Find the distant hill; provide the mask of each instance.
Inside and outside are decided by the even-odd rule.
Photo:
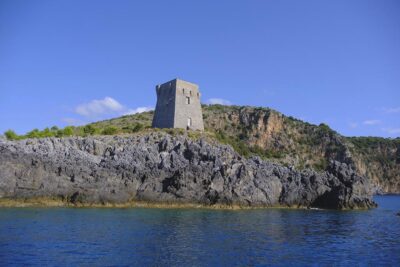
[[[205,128],[205,135],[222,143],[231,145],[236,151],[243,156],[257,155],[261,157],[299,169],[310,168],[317,170],[325,170],[330,158],[353,166],[357,173],[370,179],[382,193],[400,193],[400,138],[392,139],[376,137],[345,137],[334,131],[327,124],[314,125],[285,115],[272,109],[255,107],[239,106],[203,105],[203,113]],[[26,137],[61,136],[104,134],[111,135],[125,133],[129,134],[146,131],[155,131],[150,129],[153,112],[146,112],[97,122],[78,127],[70,127],[66,129],[50,129],[28,133]],[[180,133],[178,129],[170,129],[165,131]]]

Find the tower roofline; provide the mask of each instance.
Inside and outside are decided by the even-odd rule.
[[[180,81],[186,83],[196,86],[198,86],[197,84],[190,82],[179,78],[175,78],[167,82],[165,82],[161,84],[158,85],[161,86],[165,84],[172,83],[170,82],[174,82],[176,83]]]

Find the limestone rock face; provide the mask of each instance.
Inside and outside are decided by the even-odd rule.
[[[393,139],[368,137],[344,137],[323,124],[319,126],[310,124],[282,114],[271,109],[250,107],[220,106],[208,106],[203,108],[205,128],[210,131],[223,132],[225,136],[235,139],[240,138],[248,148],[252,146],[263,152],[275,152],[270,159],[282,164],[294,166],[299,169],[308,168],[323,170],[331,160],[343,162],[352,167],[358,175],[367,177],[374,186],[376,193],[400,193],[400,138]]]
[[[73,203],[122,203],[135,200],[162,202],[196,203],[208,205],[216,204],[254,206],[284,206],[330,208],[335,209],[371,208],[376,205],[372,200],[371,186],[366,178],[357,175],[346,163],[331,161],[327,171],[319,173],[309,170],[299,171],[254,157],[246,159],[237,154],[231,147],[203,139],[193,140],[184,135],[174,136],[165,133],[156,132],[138,136],[109,136],[31,139],[19,141],[8,141],[0,138],[0,198],[58,197]]]

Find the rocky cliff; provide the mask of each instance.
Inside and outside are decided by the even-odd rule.
[[[374,137],[345,137],[332,130],[327,124],[314,125],[282,114],[274,110],[266,108],[231,106],[211,105],[203,105],[203,112],[204,122],[206,130],[204,134],[220,143],[231,145],[235,151],[244,157],[258,156],[265,160],[271,161],[300,170],[311,168],[317,171],[327,170],[330,160],[345,163],[355,170],[358,175],[367,177],[374,187],[376,193],[400,193],[400,138],[393,139]],[[42,131],[34,130],[23,136],[8,135],[13,139],[29,137],[33,138],[51,136],[67,136],[114,135],[124,133],[130,134],[144,133],[148,132],[153,116],[152,111],[138,114],[125,116],[109,120],[102,121],[79,127],[67,127],[62,130],[55,127],[47,128]]]
[[[353,167],[358,174],[366,177],[375,185],[377,192],[386,193],[400,193],[400,138],[392,139],[373,137],[345,137],[332,130],[326,124],[313,125],[282,114],[276,111],[267,108],[207,106],[204,111],[207,130],[216,132],[218,137],[227,141],[240,149],[241,142],[250,150],[242,152],[249,154],[258,154],[274,161],[300,169],[311,168],[318,170],[326,169],[328,162],[334,160],[345,163]]]
[[[125,136],[108,136],[30,139],[15,141],[0,140],[0,198],[16,199],[42,197],[58,198],[71,203],[121,203],[138,200],[156,202],[215,204],[249,206],[264,206],[313,207],[339,209],[368,208],[376,206],[371,197],[372,192],[368,180],[358,175],[349,165],[331,160],[323,173],[307,169],[300,171],[254,157],[245,158],[237,153],[229,146],[219,144],[205,135],[190,139],[187,135],[173,135],[156,131],[150,133]]]
[[[282,114],[272,109],[240,106],[203,105],[203,114],[206,131],[210,135],[222,143],[231,145],[240,154],[246,157],[256,155],[268,160],[298,169],[312,168],[318,171],[326,170],[331,160],[335,160],[350,165],[358,175],[365,176],[371,181],[378,193],[400,193],[400,138],[393,139],[374,137],[345,137],[334,131],[324,124],[314,125]],[[147,112],[95,123],[91,125],[99,130],[111,126],[124,132],[129,132],[150,126],[152,113]]]

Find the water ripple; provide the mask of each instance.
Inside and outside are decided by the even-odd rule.
[[[129,266],[133,265],[202,266],[297,265],[327,265],[331,266],[366,265],[388,265],[392,266],[400,264],[400,218],[394,215],[400,210],[400,196],[385,196],[375,198],[380,205],[378,209],[367,211],[350,211],[346,212],[315,210],[286,210],[282,209],[229,211],[177,209],[70,209],[66,208],[18,209],[6,208],[0,209],[0,265],[58,265],[63,266],[78,265]]]

